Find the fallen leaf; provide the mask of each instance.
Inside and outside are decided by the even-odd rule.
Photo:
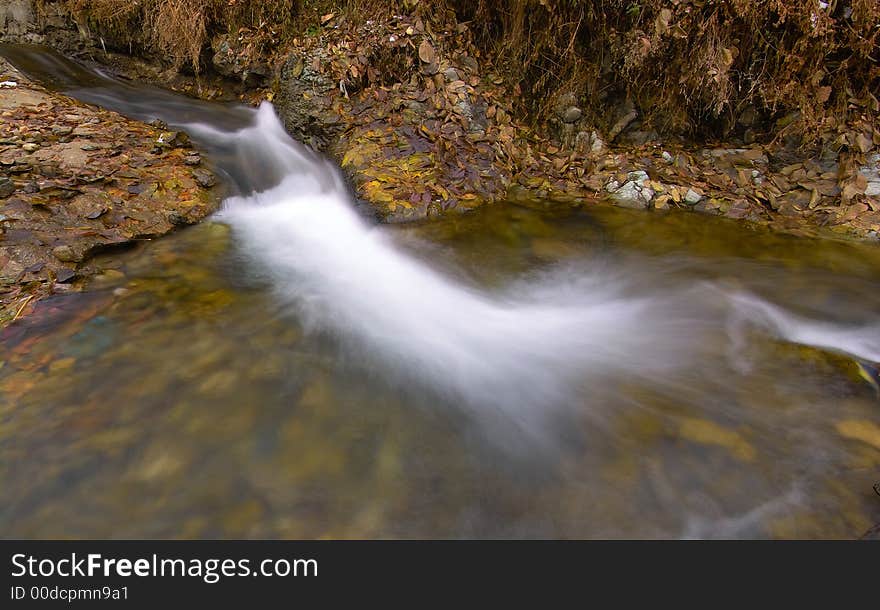
[[[427,39],[426,39],[421,42],[418,50],[419,56],[422,62],[428,64],[433,64],[436,60],[436,53],[433,47]]]

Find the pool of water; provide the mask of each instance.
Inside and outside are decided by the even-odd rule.
[[[8,537],[712,537],[856,537],[880,516],[871,487],[880,468],[880,450],[871,434],[880,426],[880,407],[873,389],[858,377],[853,359],[746,331],[747,343],[732,349],[727,330],[704,333],[711,320],[694,319],[695,333],[718,346],[705,345],[705,356],[664,380],[641,374],[638,361],[578,386],[563,407],[525,417],[520,424],[506,411],[484,414],[442,391],[443,381],[399,374],[408,364],[350,343],[330,328],[310,326],[280,299],[264,269],[255,269],[228,225],[210,222],[103,262],[109,270],[89,292],[43,301],[34,315],[5,330],[0,378],[0,529]],[[630,289],[653,295],[712,282],[749,291],[821,319],[861,325],[880,310],[880,254],[875,247],[774,236],[713,219],[680,215],[659,216],[599,207],[537,210],[499,205],[466,216],[401,228],[382,228],[399,249],[477,290],[500,295],[556,273],[605,268],[615,281],[626,274]]]

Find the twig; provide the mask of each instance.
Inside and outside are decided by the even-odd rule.
[[[28,304],[34,297],[34,295],[29,295],[24,301],[16,313],[12,320],[12,322],[16,321],[21,315],[23,311]]]

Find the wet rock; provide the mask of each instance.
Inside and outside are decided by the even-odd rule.
[[[166,216],[167,220],[173,225],[178,226],[186,226],[194,223],[185,215],[177,211],[170,211]]]
[[[160,135],[155,142],[156,147],[161,148],[187,148],[191,146],[189,138],[185,133],[177,131],[167,131],[160,134]]]
[[[205,188],[211,188],[217,184],[217,178],[213,173],[205,169],[199,168],[192,170],[193,177],[198,185]]]
[[[310,56],[305,57],[295,54],[290,55],[282,68],[275,100],[277,110],[288,132],[305,144],[316,150],[325,150],[327,146],[344,128],[342,124],[328,122],[328,118],[332,113],[330,101],[335,94],[337,85],[321,72],[320,66],[330,60],[325,49],[315,49]]]
[[[187,155],[184,159],[184,164],[191,166],[198,166],[201,162],[201,156],[197,153]]]

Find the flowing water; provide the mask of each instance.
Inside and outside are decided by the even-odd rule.
[[[860,244],[789,237],[693,214],[651,214],[592,205],[495,205],[472,213],[408,226],[378,225],[362,217],[335,167],[287,137],[269,104],[256,109],[210,104],[110,79],[42,50],[10,46],[3,50],[24,71],[77,97],[141,119],[158,118],[185,129],[216,163],[231,194],[213,220],[97,262],[108,269],[85,293],[52,297],[0,336],[0,534],[9,537],[856,537],[880,518],[880,504],[870,488],[880,477],[880,403],[875,389],[859,376],[857,362],[880,362],[880,248]]]

